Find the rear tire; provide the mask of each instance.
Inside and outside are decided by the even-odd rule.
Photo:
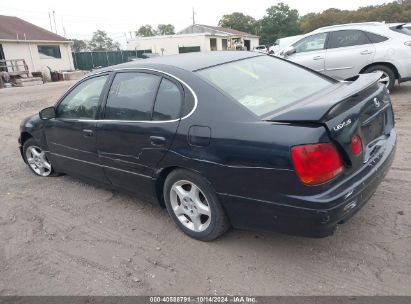
[[[383,75],[380,80],[380,82],[384,84],[387,88],[389,90],[390,90],[394,87],[395,83],[395,74],[393,70],[389,67],[384,65],[375,65],[368,68],[363,72],[366,73],[382,72],[384,74]]]
[[[178,227],[186,234],[195,239],[203,241],[212,241],[219,237],[227,231],[230,226],[229,222],[214,190],[209,182],[204,178],[197,174],[187,170],[181,169],[177,169],[169,174],[166,179],[163,189],[165,204],[169,214]]]

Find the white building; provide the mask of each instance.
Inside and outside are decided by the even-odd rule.
[[[182,53],[197,51],[231,50],[242,49],[252,50],[259,45],[259,37],[251,34],[227,28],[196,24],[188,27],[174,35],[157,36],[149,37],[139,37],[127,41],[127,50],[150,50],[154,53],[165,55],[172,55]]]
[[[49,67],[53,70],[59,71],[70,70],[74,69],[73,61],[71,51],[71,42],[65,38],[16,17],[10,16],[4,16],[0,15],[0,60],[24,59],[30,73],[35,72],[41,72]]]

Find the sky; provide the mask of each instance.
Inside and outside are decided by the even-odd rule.
[[[10,15],[19,17],[44,28],[50,30],[49,12],[55,11],[55,17],[57,28],[57,33],[68,38],[90,39],[95,30],[105,30],[111,38],[125,45],[126,37],[130,39],[130,32],[136,31],[141,25],[150,24],[155,27],[160,23],[173,24],[178,31],[192,24],[192,11],[194,6],[196,23],[211,25],[217,25],[222,16],[237,11],[251,16],[258,19],[264,15],[267,8],[278,3],[274,0],[189,0],[134,0],[98,1],[76,0],[65,1],[51,0],[0,0],[0,15]],[[320,12],[329,8],[348,9],[356,9],[363,6],[383,4],[391,1],[371,0],[280,0],[292,8],[297,9],[301,15],[311,12]],[[54,32],[54,22],[52,24]]]

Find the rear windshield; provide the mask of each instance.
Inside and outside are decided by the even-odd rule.
[[[229,63],[205,69],[197,72],[209,81],[232,97],[259,117],[264,117],[284,107],[292,104],[332,85],[333,81],[323,77],[283,60],[269,56],[259,56]]]
[[[411,27],[409,26],[406,26],[402,27],[392,27],[391,30],[401,33],[406,35],[411,36]]]

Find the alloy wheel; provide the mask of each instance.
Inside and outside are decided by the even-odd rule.
[[[47,159],[44,152],[39,147],[35,146],[29,146],[26,150],[26,158],[29,165],[35,173],[41,176],[47,176],[51,174],[52,168],[50,163]]]
[[[174,183],[170,191],[170,199],[172,210],[180,222],[189,229],[195,232],[201,232],[205,230],[209,227],[211,220],[211,209],[207,199],[200,188],[190,181],[181,180]]]
[[[377,72],[380,73],[382,73],[382,75],[379,80],[379,82],[383,84],[387,87],[389,86],[390,82],[390,77],[387,72],[380,70],[374,71],[376,74]]]

